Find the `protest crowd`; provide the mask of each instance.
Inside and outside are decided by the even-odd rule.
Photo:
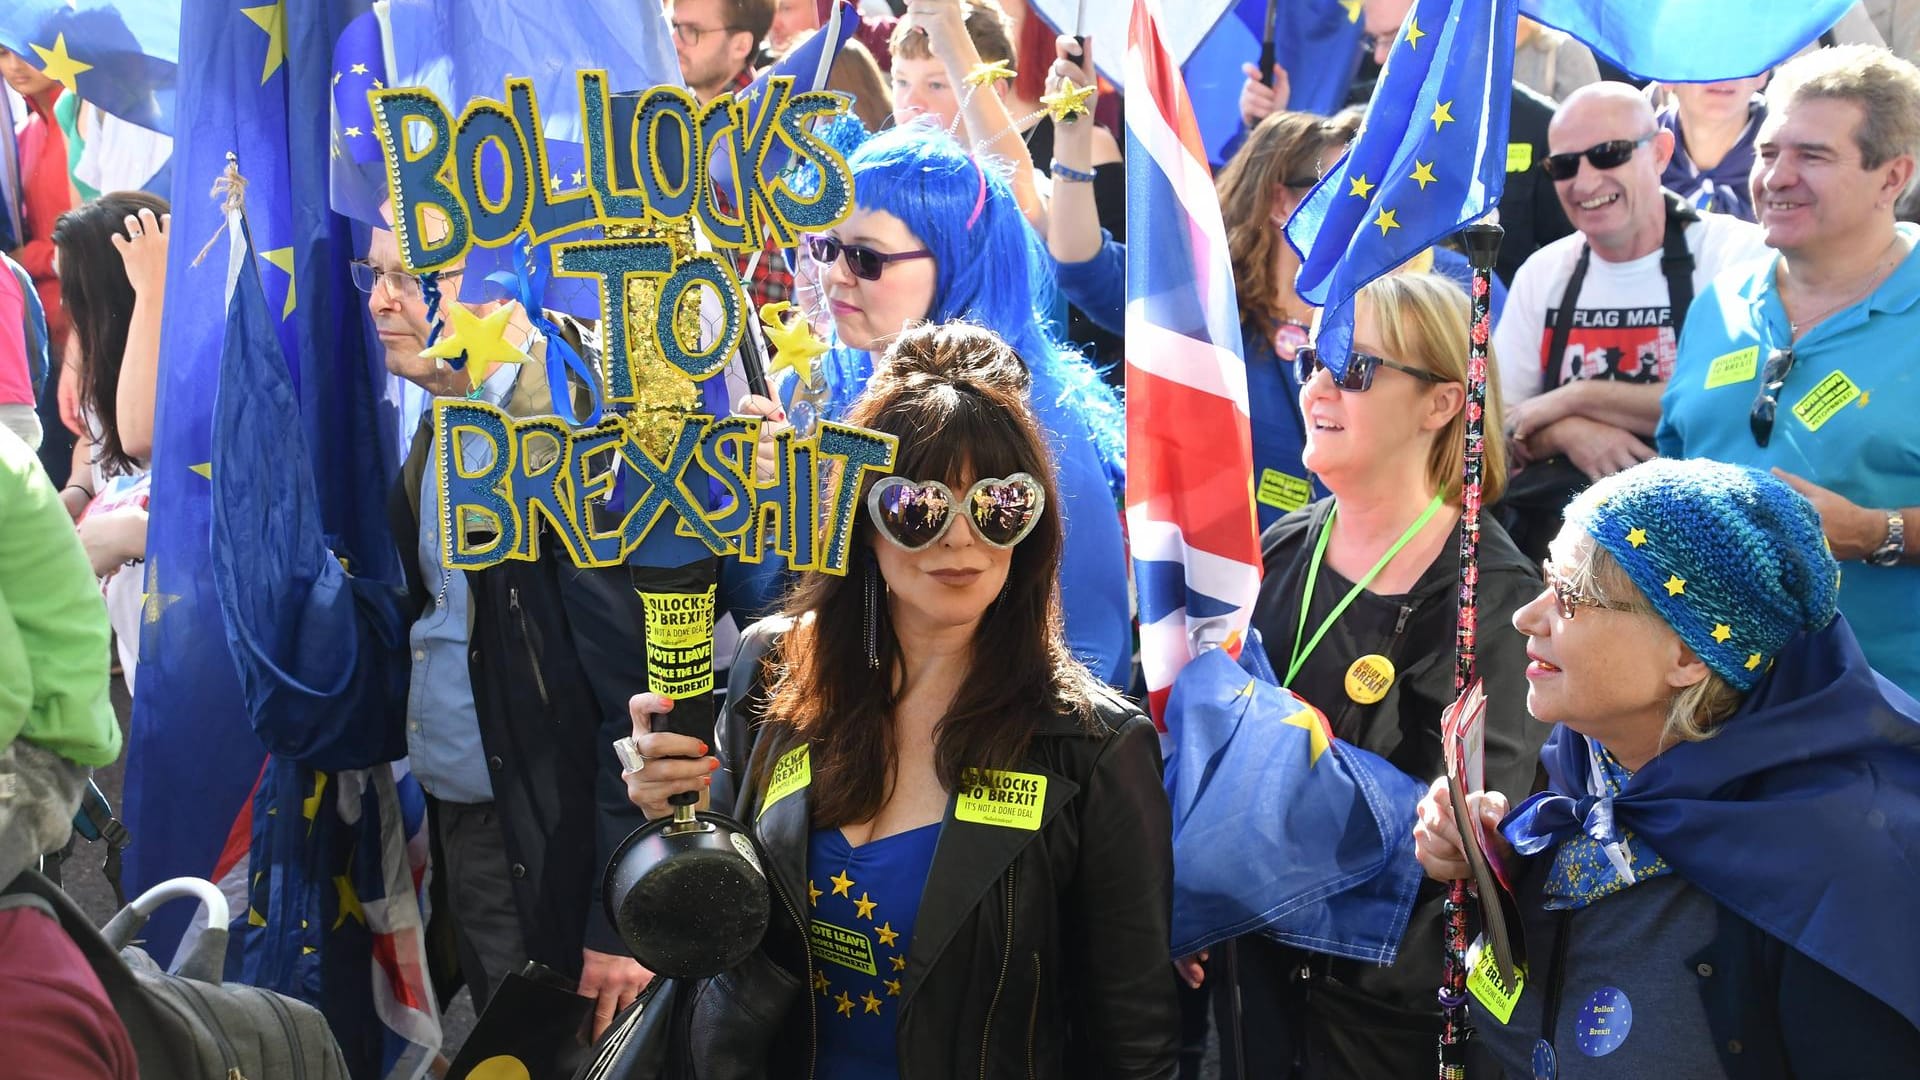
[[[0,1077],[465,1078],[1647,1078],[1920,1077],[1920,36],[1920,4],[1902,0],[605,0],[18,1],[0,28],[0,764]],[[60,886],[103,855],[122,911],[83,911]]]

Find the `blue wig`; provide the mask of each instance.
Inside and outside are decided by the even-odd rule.
[[[1035,300],[1054,293],[1050,259],[1020,210],[1009,183],[990,162],[977,163],[950,135],[929,125],[918,123],[888,130],[865,141],[847,157],[854,176],[854,200],[859,209],[884,211],[901,220],[935,256],[937,279],[928,321],[970,320],[996,332],[1012,346],[1032,371],[1036,406],[1046,397],[1061,411],[1085,421],[1115,494],[1124,489],[1124,417],[1117,395],[1085,359],[1047,334]],[[834,414],[843,414],[872,371],[871,356],[841,347],[825,360]]]

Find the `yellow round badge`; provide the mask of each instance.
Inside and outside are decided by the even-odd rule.
[[[1345,675],[1345,689],[1350,698],[1357,703],[1365,705],[1375,704],[1385,697],[1395,678],[1395,669],[1391,661],[1382,654],[1369,654],[1355,660]]]

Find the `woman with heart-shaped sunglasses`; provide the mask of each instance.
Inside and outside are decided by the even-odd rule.
[[[1167,1077],[1174,1074],[1179,1013],[1167,967],[1172,879],[1171,825],[1154,728],[1137,707],[1110,691],[1069,651],[1056,587],[1066,542],[1046,439],[1028,403],[1030,374],[1007,343],[978,326],[954,323],[902,332],[847,419],[899,440],[894,474],[868,484],[853,531],[858,560],[849,575],[805,574],[778,614],[746,630],[712,748],[651,724],[672,703],[649,693],[632,702],[640,767],[628,774],[630,796],[651,817],[667,814],[672,794],[704,791],[750,828],[777,900],[760,952],[717,979],[668,991],[648,1005],[672,1061],[699,1061],[702,1075],[880,1077],[1038,1076]]]
[[[1124,431],[1118,399],[1091,364],[1052,338],[1037,314],[1055,294],[1049,258],[1022,214],[997,160],[1006,149],[981,146],[972,155],[946,132],[918,123],[872,136],[850,153],[855,208],[846,221],[804,242],[799,256],[813,262],[819,292],[798,296],[811,315],[824,307],[833,320],[835,348],[818,362],[815,378],[826,384],[811,393],[789,381],[780,391],[780,402],[751,398],[743,408],[782,420],[818,409],[826,419],[841,419],[875,374],[875,361],[908,326],[962,319],[988,327],[1006,341],[1031,373],[1030,401],[1055,461],[1061,498],[1050,507],[1067,520],[1067,554],[1061,581],[1067,636],[1075,654],[1108,683],[1124,686],[1130,671],[1132,639],[1127,560],[1119,509],[1124,493]]]

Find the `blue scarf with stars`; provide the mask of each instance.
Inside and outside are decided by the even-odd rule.
[[[1844,617],[1836,617],[1826,629],[1797,636],[1713,738],[1669,747],[1603,797],[1588,793],[1593,757],[1585,738],[1563,727],[1555,730],[1541,752],[1550,788],[1518,805],[1501,824],[1501,832],[1521,851],[1630,833],[1687,881],[1765,932],[1894,1007],[1910,1022],[1920,1024],[1920,924],[1911,917],[1912,898],[1920,893],[1920,704],[1871,669]]]
[[[1506,832],[1520,855],[1534,855],[1558,843],[1544,888],[1548,910],[1575,910],[1638,882],[1671,873],[1670,865],[1630,831],[1616,830],[1612,805],[1633,774],[1596,740],[1585,739],[1588,761],[1585,794],[1577,799],[1549,791],[1533,796],[1515,811]]]

